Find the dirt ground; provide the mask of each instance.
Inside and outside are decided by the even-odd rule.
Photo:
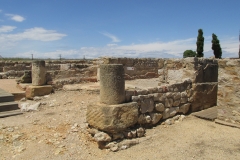
[[[38,101],[42,103],[38,111],[30,112],[25,112],[24,114],[0,119],[0,159],[7,160],[13,159],[34,160],[52,159],[74,160],[87,159],[92,160],[96,159],[109,160],[133,159],[146,160],[157,159],[176,160],[200,159],[237,160],[240,156],[240,129],[220,125],[213,122],[196,118],[189,114],[183,121],[172,125],[160,125],[146,130],[146,136],[138,139],[140,143],[128,149],[116,152],[112,152],[108,150],[100,150],[97,145],[86,131],[86,121],[85,116],[87,104],[98,101],[99,96],[98,94],[85,91],[64,91],[62,90],[48,96],[41,97]],[[36,101],[27,101],[27,103],[36,103]]]

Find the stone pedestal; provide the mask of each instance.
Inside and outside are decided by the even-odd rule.
[[[114,105],[100,104],[93,104],[88,106],[87,111],[86,117],[89,124],[91,126],[100,130],[105,131],[109,133],[115,133],[120,132],[125,130],[129,127],[132,126],[137,123],[138,119],[138,105],[135,101],[130,103],[118,104]]]
[[[125,102],[125,89],[124,70],[123,65],[119,64],[113,64],[109,65],[100,65],[100,102],[102,103],[111,105],[116,104],[120,104]]]
[[[47,85],[43,86],[28,86],[26,90],[26,97],[27,99],[31,99],[36,96],[42,96],[47,95],[51,93],[53,89],[51,85]]]
[[[45,61],[34,61],[32,64],[32,85],[37,86],[41,86],[46,84],[46,76]]]

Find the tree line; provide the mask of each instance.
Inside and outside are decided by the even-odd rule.
[[[183,54],[183,58],[190,57],[204,57],[203,50],[204,52],[204,42],[203,31],[204,30],[200,29],[199,28],[198,33],[196,45],[197,47],[196,51],[190,50],[186,50]],[[212,36],[212,47],[213,53],[215,57],[216,58],[217,58],[221,59],[222,57],[222,50],[220,45],[220,41],[218,39],[217,35],[213,33]]]

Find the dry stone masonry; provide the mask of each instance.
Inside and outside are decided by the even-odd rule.
[[[157,65],[162,67],[157,71],[159,74],[159,86],[154,86],[150,88],[129,88],[125,90],[125,103],[117,104],[121,101],[115,101],[115,106],[108,100],[111,95],[114,100],[116,100],[114,91],[117,91],[116,86],[123,87],[122,81],[120,79],[119,84],[115,77],[122,76],[123,78],[123,71],[119,72],[116,68],[122,65],[111,64],[107,65],[106,64],[100,65],[100,79],[101,87],[100,92],[101,104],[95,104],[88,106],[87,115],[87,121],[91,127],[92,127],[104,132],[96,134],[94,139],[101,142],[104,141],[104,146],[114,151],[119,150],[119,144],[115,140],[126,138],[130,139],[135,138],[139,135],[143,136],[145,132],[143,128],[137,128],[140,126],[146,127],[158,124],[164,119],[166,124],[172,124],[172,121],[182,119],[184,114],[201,110],[215,106],[217,103],[218,75],[218,65],[217,60],[200,58],[187,58],[182,60],[170,60],[158,61]],[[129,63],[125,63],[130,61],[132,66],[134,63],[134,58],[132,62],[128,59],[123,59],[118,58],[118,64],[124,60],[125,64],[122,64],[125,72],[128,68]],[[139,66],[131,71],[135,74],[138,74],[141,68]],[[114,63],[111,61],[106,61],[109,63]],[[117,94],[122,94],[122,90]],[[110,75],[109,77],[104,75]],[[109,98],[106,101],[105,98]],[[101,141],[98,138],[101,137]]]

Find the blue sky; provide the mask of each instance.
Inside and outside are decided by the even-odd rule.
[[[240,15],[240,0],[137,0],[0,0],[0,55],[3,57],[31,57],[31,53],[37,58],[59,58],[59,55],[64,58],[95,58],[104,56],[123,57],[145,57],[168,58],[181,58],[184,51],[188,49],[196,50],[196,41],[199,27],[203,29],[205,39],[204,50],[205,57],[214,56],[211,47],[211,36],[213,32],[218,36],[223,52],[223,57],[237,57],[239,48],[239,36],[240,23],[239,19]]]

